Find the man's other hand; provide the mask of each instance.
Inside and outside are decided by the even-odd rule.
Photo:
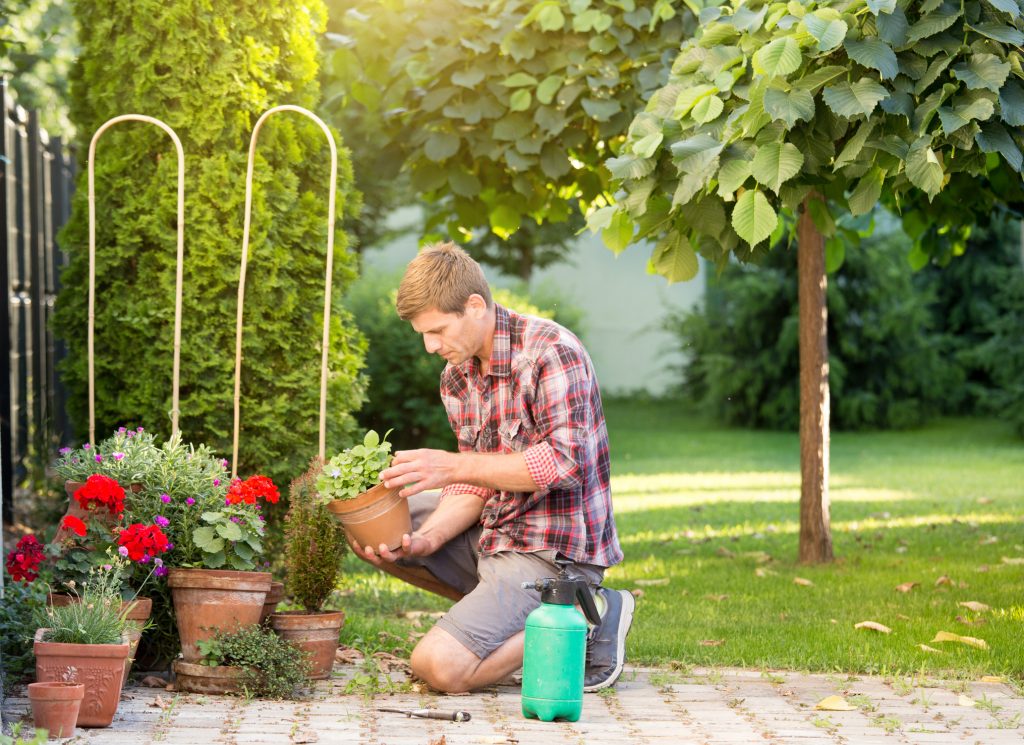
[[[400,496],[409,497],[427,490],[442,488],[458,480],[454,477],[457,454],[435,449],[417,449],[396,452],[390,467],[381,472],[381,479],[386,488],[405,487],[400,492]]]

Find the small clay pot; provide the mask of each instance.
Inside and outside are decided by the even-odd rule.
[[[351,499],[329,501],[326,507],[342,525],[351,539],[361,547],[370,546],[375,548],[384,543],[390,550],[396,550],[401,547],[402,536],[412,532],[411,518],[407,499],[398,495],[402,487],[389,489],[382,484],[379,484]]]
[[[303,611],[288,611],[281,613],[275,613],[270,616],[270,626],[278,636],[309,654],[312,668],[309,678],[314,679],[324,679],[329,677],[332,669],[338,644],[340,631],[344,623],[345,615],[340,611],[331,611],[309,614]]]
[[[178,691],[212,694],[238,693],[241,689],[240,679],[243,673],[243,669],[239,667],[227,666],[208,666],[187,662],[183,660],[176,660],[172,667],[175,674],[175,687]]]
[[[80,709],[85,693],[85,686],[81,683],[51,681],[31,683],[28,687],[28,696],[31,703],[35,727],[47,730],[50,738],[68,738],[73,736]]]

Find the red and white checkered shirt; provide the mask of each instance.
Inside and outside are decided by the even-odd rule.
[[[623,560],[613,519],[609,475],[608,438],[597,381],[591,361],[581,342],[568,330],[551,321],[515,313],[495,303],[496,319],[492,351],[486,376],[482,374],[479,360],[474,357],[457,366],[447,365],[441,376],[441,395],[461,452],[501,453],[522,452],[532,478],[541,488],[534,493],[501,491],[465,484],[449,484],[441,494],[468,493],[483,497],[481,552],[556,550],[571,561],[609,567]]]

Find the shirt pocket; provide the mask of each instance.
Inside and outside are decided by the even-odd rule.
[[[475,450],[480,431],[480,426],[460,426],[458,434],[459,451],[471,451]]]
[[[526,450],[531,444],[529,434],[519,419],[515,419],[504,422],[499,425],[499,435],[503,452],[520,452]]]

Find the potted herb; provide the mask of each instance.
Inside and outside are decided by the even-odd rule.
[[[342,611],[324,611],[324,605],[336,586],[341,563],[347,548],[345,539],[331,515],[317,494],[316,481],[323,467],[321,459],[314,459],[308,470],[291,484],[289,506],[285,520],[287,584],[288,593],[303,610],[270,614],[270,627],[280,636],[310,654],[312,667],[310,677],[316,679],[329,678],[338,644],[339,634],[345,617]]]
[[[202,654],[200,661],[192,663],[178,661],[176,668],[177,675],[176,684],[179,690],[204,693],[227,693],[244,692],[250,696],[276,698],[294,698],[296,691],[304,686],[309,670],[309,662],[306,654],[258,624],[253,624],[230,631],[219,631],[199,643]]]
[[[54,467],[58,475],[65,480],[65,490],[73,506],[75,492],[93,475],[106,476],[133,490],[138,490],[153,470],[160,454],[153,435],[140,427],[134,429],[120,427],[114,434],[97,444],[85,443],[80,449],[62,448]]]
[[[119,590],[127,564],[127,560],[115,555],[110,557],[110,563],[96,568],[82,584],[78,602],[60,606],[48,606],[36,615],[39,627],[35,635],[36,677],[38,682],[65,682],[88,683],[77,719],[77,726],[106,727],[111,723],[119,701],[130,644]]]
[[[379,482],[380,472],[389,466],[391,459],[391,443],[386,440],[391,430],[381,439],[376,431],[371,430],[366,433],[362,443],[347,449],[332,458],[325,466],[316,481],[316,490],[334,517],[342,524],[350,538],[361,547],[386,545],[393,550],[400,548],[403,534],[411,532],[411,520],[407,501],[399,495],[400,488],[389,489]]]

